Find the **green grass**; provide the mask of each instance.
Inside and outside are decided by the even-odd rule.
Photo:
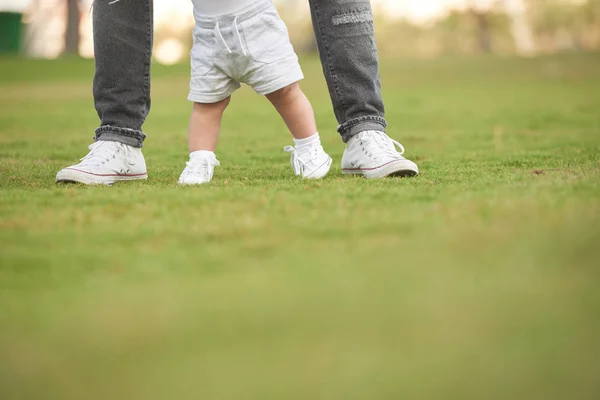
[[[282,147],[291,141],[282,122],[265,101],[246,89],[236,94],[226,117],[217,154],[222,164],[210,186],[182,188],[175,183],[186,159],[187,66],[154,67],[153,110],[145,128],[149,136],[144,148],[150,176],[148,181],[101,188],[54,184],[55,173],[84,155],[97,124],[91,96],[92,63],[78,60],[45,62],[0,59],[0,399],[11,399],[468,399],[597,399],[600,395],[600,290],[600,55],[574,55],[524,60],[506,59],[382,60],[382,76],[391,136],[406,145],[408,157],[420,163],[421,177],[373,181],[341,176],[339,164],[343,150],[317,59],[302,59],[307,78],[302,86],[313,103],[324,144],[337,162],[329,177],[319,183],[296,180]]]

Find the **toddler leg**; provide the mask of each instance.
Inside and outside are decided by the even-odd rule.
[[[190,153],[190,160],[186,163],[186,167],[179,178],[179,184],[186,185],[197,185],[207,183],[211,181],[214,173],[214,167],[219,165],[214,152],[220,131],[221,123],[223,114],[230,101],[230,97],[216,103],[194,103],[189,126],[188,140]]]
[[[282,117],[295,139],[305,139],[314,135],[317,131],[313,109],[309,101],[300,88],[298,82],[266,95],[267,99],[271,102]]]
[[[194,103],[189,126],[188,137],[188,141],[190,153],[197,151],[204,150],[214,152],[218,140],[223,114],[230,101],[231,97],[215,103]]]
[[[297,82],[267,95],[266,96],[282,117],[294,137],[295,146],[287,146],[284,150],[291,153],[291,164],[296,175],[311,179],[321,179],[328,173],[332,161],[330,156],[323,149],[317,129],[313,109]]]

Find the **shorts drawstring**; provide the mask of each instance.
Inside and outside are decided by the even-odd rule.
[[[234,19],[234,25],[238,38],[242,52],[244,56],[248,56],[247,55],[244,44],[242,40],[240,32],[238,27],[238,23],[237,22],[238,18],[237,15]]]
[[[215,26],[216,33],[217,35],[220,39],[222,43],[226,48],[230,55],[232,53],[231,49],[229,47],[223,37],[220,31],[219,23],[217,22]]]
[[[238,17],[234,17],[233,25],[235,29],[236,34],[237,34],[240,47],[244,56],[248,56],[239,30],[238,23],[237,24]],[[222,43],[225,47],[230,55],[233,53],[231,49],[227,44],[220,30],[220,26],[218,21],[215,26],[216,35],[219,37]]]

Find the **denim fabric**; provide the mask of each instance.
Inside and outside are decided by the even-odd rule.
[[[94,42],[95,52],[95,73],[93,87],[95,106],[102,125],[96,131],[95,140],[106,140],[117,141],[140,148],[146,136],[141,130],[150,109],[150,64],[153,40],[153,2],[149,0],[123,0],[115,2],[111,0],[95,0],[93,7]]]
[[[374,26],[370,0],[309,0],[313,22],[313,26],[325,77],[327,82],[335,114],[339,124],[338,131],[345,142],[354,135],[367,130],[385,131],[384,106],[381,93],[377,51],[374,34]]]
[[[95,106],[101,121],[101,126],[96,131],[95,140],[110,140],[141,147],[146,136],[141,129],[150,109],[150,63],[153,39],[153,0],[95,0],[93,10],[95,58],[94,94]],[[382,100],[370,0],[309,0],[313,24],[323,68],[342,139],[346,142],[353,135],[366,130],[385,130],[384,107]]]

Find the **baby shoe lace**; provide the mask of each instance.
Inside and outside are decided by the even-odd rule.
[[[303,156],[308,154],[308,159],[304,159],[300,157],[300,155],[297,150],[294,146],[286,146],[283,151],[293,154],[292,160],[292,164],[294,171],[296,175],[300,175],[305,167],[309,164],[309,162],[318,158],[318,154],[319,150],[316,146],[312,147],[307,153],[303,153]]]
[[[204,177],[209,177],[211,174],[211,166],[219,166],[220,162],[217,160],[203,159],[196,161],[190,161],[186,162],[186,174],[195,175],[200,175]]]

